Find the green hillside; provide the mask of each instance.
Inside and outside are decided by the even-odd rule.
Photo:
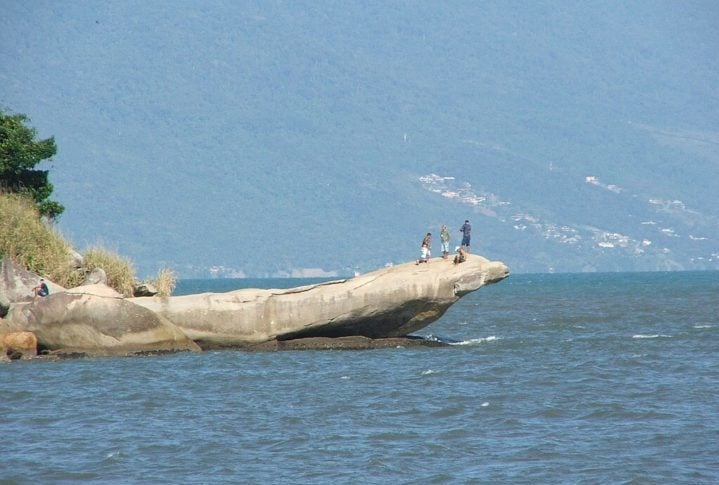
[[[515,271],[702,269],[719,267],[719,202],[715,182],[719,177],[719,99],[715,94],[719,74],[714,52],[719,45],[719,8],[711,2],[634,2],[628,5],[590,5],[561,2],[502,3],[362,2],[124,2],[105,4],[9,1],[0,22],[0,105],[29,115],[42,136],[54,136],[59,148],[52,171],[57,199],[67,207],[59,226],[80,246],[101,242],[133,258],[143,274],[168,265],[184,276],[204,276],[215,265],[254,275],[280,274],[299,268],[320,268],[346,274],[417,257],[421,235],[445,222],[456,233],[465,217],[474,221],[476,251],[505,261]],[[432,174],[453,178],[441,187],[420,180]],[[467,200],[448,195],[460,191],[474,195]]]

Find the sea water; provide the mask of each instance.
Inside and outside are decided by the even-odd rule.
[[[447,348],[399,348],[359,351],[336,350],[269,352],[215,351],[146,357],[16,362],[0,366],[0,483],[632,483],[719,483],[719,272],[518,275],[465,296],[438,321],[417,334],[454,342]],[[311,281],[182,280],[177,292],[220,291],[249,286],[266,287],[297,286]]]

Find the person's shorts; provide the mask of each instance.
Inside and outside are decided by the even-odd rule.
[[[470,237],[468,236],[463,236],[461,244],[463,246],[470,246]]]
[[[424,259],[428,259],[430,255],[430,251],[429,248],[423,246],[421,249],[421,257]]]

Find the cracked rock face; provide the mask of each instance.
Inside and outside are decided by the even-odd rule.
[[[347,280],[342,280],[289,289],[245,289],[222,293],[209,293],[172,297],[130,298],[131,302],[157,313],[181,328],[188,337],[204,347],[230,347],[275,340],[281,341],[299,338],[361,336],[372,338],[402,337],[423,328],[440,318],[450,306],[463,296],[487,284],[498,282],[509,275],[509,270],[503,263],[489,260],[477,255],[470,255],[464,263],[456,265],[450,260],[436,258],[421,264],[408,263],[382,269]]]

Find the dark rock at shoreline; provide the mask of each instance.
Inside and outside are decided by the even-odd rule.
[[[275,340],[252,344],[237,345],[228,347],[224,346],[213,346],[203,347],[203,350],[222,349],[232,349],[246,351],[275,351],[298,350],[361,350],[405,347],[449,347],[449,343],[412,336],[374,339],[362,336],[346,336],[344,337],[314,337],[285,340]]]

